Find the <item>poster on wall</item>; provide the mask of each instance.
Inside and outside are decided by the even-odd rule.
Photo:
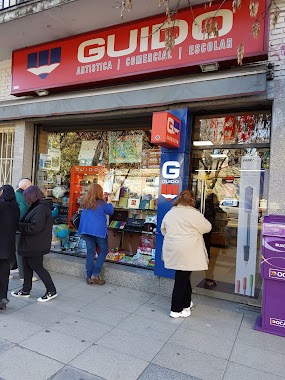
[[[237,248],[236,263],[235,292],[239,294],[254,297],[255,291],[255,282],[256,264],[257,246],[258,226],[259,204],[260,186],[261,164],[261,160],[259,156],[244,155],[241,162],[240,191],[238,221]]]
[[[266,113],[262,114],[231,116],[217,118],[203,119],[200,120],[200,141],[210,141],[214,144],[231,144],[236,143],[240,144],[261,143],[270,143],[270,137],[271,115]]]
[[[97,147],[99,143],[99,140],[93,140],[91,141],[83,140],[81,144],[81,146],[78,158],[79,164],[82,166],[92,166],[93,162],[93,160]]]
[[[124,163],[140,163],[142,158],[142,135],[126,136],[122,136],[120,137],[112,135],[109,138],[109,163],[113,163],[117,164]]]
[[[49,149],[47,154],[40,154],[39,163],[39,169],[41,170],[45,170],[60,171],[60,166],[61,154],[60,149],[53,148]]]

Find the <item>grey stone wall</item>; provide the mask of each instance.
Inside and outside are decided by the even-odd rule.
[[[268,213],[281,214],[285,215],[285,37],[284,33],[285,27],[285,2],[281,1],[276,3],[280,9],[280,13],[277,25],[273,29],[272,24],[273,8],[271,14],[269,40],[269,62],[274,65],[274,79],[268,82],[268,98],[273,101],[272,110],[271,146],[269,186]]]
[[[31,178],[32,176],[33,153],[34,141],[34,126],[32,123],[28,123],[24,121],[15,121],[15,131],[14,154],[14,160],[12,180],[12,184],[15,188],[21,178],[26,177]]]

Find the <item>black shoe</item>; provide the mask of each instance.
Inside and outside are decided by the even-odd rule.
[[[6,308],[6,306],[9,302],[10,301],[6,298],[4,298],[0,300],[0,310],[5,310]]]
[[[26,298],[30,297],[30,293],[28,292],[24,292],[22,289],[18,291],[12,291],[11,294],[13,297],[20,298]]]
[[[45,302],[49,301],[57,297],[57,293],[56,292],[50,293],[52,292],[46,292],[44,296],[38,298],[37,301],[42,303]]]

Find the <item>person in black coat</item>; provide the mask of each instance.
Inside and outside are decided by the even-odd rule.
[[[8,302],[7,296],[9,279],[10,269],[10,262],[11,258],[15,253],[15,240],[16,234],[19,218],[20,213],[19,208],[16,201],[15,193],[13,189],[10,185],[5,185],[0,188],[0,242],[1,240],[0,249],[0,308],[1,310],[5,309]]]
[[[25,190],[23,194],[26,201],[30,206],[25,214],[20,221],[18,227],[21,235],[20,236],[18,251],[19,255],[23,257],[24,279],[23,288],[18,291],[14,291],[10,294],[17,298],[25,298],[30,297],[30,292],[32,288],[32,281],[33,271],[35,271],[46,286],[46,291],[45,295],[37,299],[38,302],[46,302],[56,297],[57,295],[56,289],[49,273],[43,266],[43,256],[49,252],[51,245],[53,221],[51,212],[53,207],[52,201],[48,199],[44,199],[44,196],[40,189],[36,186],[31,186]]]

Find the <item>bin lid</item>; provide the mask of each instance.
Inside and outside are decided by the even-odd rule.
[[[285,216],[283,215],[268,215],[270,216],[265,216],[263,222],[263,235],[270,236],[274,236],[285,237]]]

